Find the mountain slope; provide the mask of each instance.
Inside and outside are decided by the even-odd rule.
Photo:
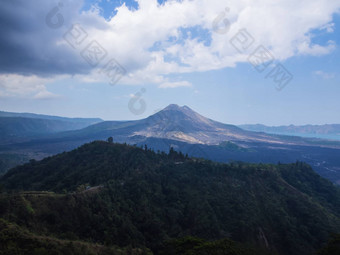
[[[79,121],[63,119],[39,119],[35,118],[13,117],[0,117],[0,143],[8,143],[20,141],[24,138],[41,137],[45,135],[59,132],[72,130],[81,129],[97,122],[96,120],[83,120]]]
[[[17,113],[0,111],[0,144],[21,141],[25,138],[40,137],[49,134],[66,131],[81,129],[86,127],[103,121],[98,118],[70,118],[37,114],[27,113]]]
[[[9,218],[14,222],[36,233],[49,233],[59,238],[64,233],[72,233],[76,238],[115,245],[124,246],[132,243],[138,246],[146,246],[157,252],[165,240],[190,235],[208,239],[219,239],[228,237],[240,242],[260,246],[280,254],[311,254],[325,243],[330,232],[340,232],[339,189],[319,176],[307,165],[300,163],[285,165],[272,165],[236,163],[221,164],[208,161],[188,158],[172,150],[169,155],[163,153],[159,154],[128,145],[112,144],[105,142],[92,142],[73,151],[20,166],[10,171],[1,178],[1,184],[8,190],[46,190],[66,193],[50,196],[40,192],[18,196],[3,196],[0,202],[0,217]],[[13,206],[21,200],[25,208]],[[93,187],[86,190],[86,186]]]
[[[24,141],[28,141],[29,139],[43,137],[50,134],[67,131],[81,129],[86,127],[103,121],[98,118],[70,118],[38,114],[26,113],[17,113],[0,111],[0,144],[5,144],[16,143]]]
[[[101,119],[95,118],[69,118],[36,114],[26,113],[16,113],[0,111],[0,147],[4,146],[5,149],[0,151],[0,175],[12,167],[25,162],[32,158],[40,159],[51,154],[44,149],[37,151],[32,149],[24,150],[16,148],[12,150],[7,147],[13,144],[23,143],[31,141],[33,139],[47,139],[52,135],[61,132],[80,129],[84,128],[88,126],[102,121]]]
[[[195,112],[186,106],[181,107],[173,104],[165,108],[161,111],[156,113],[145,119],[134,121],[116,121],[104,122],[91,126],[80,131],[73,132],[62,134],[66,137],[74,136],[81,137],[94,136],[102,138],[108,135],[115,135],[119,142],[121,137],[126,141],[127,139],[133,141],[135,137],[152,137],[157,138],[170,139],[193,144],[198,144],[217,145],[224,141],[243,142],[267,142],[276,144],[289,143],[287,139],[284,141],[277,136],[269,135],[262,133],[252,132],[246,131],[236,126],[220,123],[207,118]]]
[[[186,106],[181,107],[173,104],[145,119],[133,121],[107,121],[92,125],[83,129],[59,134],[54,137],[57,139],[64,138],[83,139],[85,140],[90,138],[103,139],[109,136],[115,136],[116,140],[120,142],[139,143],[141,139],[146,139],[151,137],[155,138],[168,139],[193,144],[218,145],[223,142],[228,141],[233,142],[247,148],[250,143],[264,143],[274,145],[291,145],[318,146],[340,148],[340,142],[335,142],[326,144],[325,141],[314,139],[305,139],[297,137],[275,135],[244,130],[236,126],[222,123],[209,119],[199,114]]]
[[[185,106],[170,105],[161,111],[145,119],[130,121],[107,121],[92,125],[80,130],[61,132],[54,134],[49,134],[47,138],[40,139],[38,138],[19,143],[14,143],[4,146],[0,146],[0,153],[22,153],[23,156],[40,159],[42,154],[46,156],[70,150],[94,140],[105,140],[112,135],[115,142],[142,145],[146,144],[156,150],[168,151],[170,147],[193,156],[199,156],[221,162],[228,162],[235,160],[258,163],[275,163],[279,162],[290,163],[297,160],[309,163],[320,174],[336,183],[340,183],[340,142],[290,136],[284,136],[247,131],[233,125],[223,124],[204,117]]]
[[[103,121],[102,119],[98,118],[71,118],[56,116],[47,115],[30,113],[18,113],[10,112],[0,111],[0,117],[18,117],[36,119],[40,119],[55,120],[59,120],[71,122],[84,123],[85,126],[85,123],[95,123]]]
[[[0,237],[1,241],[0,248],[2,255],[27,255],[25,254],[38,255],[52,254],[59,255],[69,254],[76,255],[110,255],[114,254],[121,255],[151,255],[151,252],[145,249],[140,249],[126,248],[124,249],[116,247],[109,247],[89,242],[71,240],[59,239],[47,236],[40,236],[30,232],[27,230],[22,228],[15,224],[6,221],[0,218]]]

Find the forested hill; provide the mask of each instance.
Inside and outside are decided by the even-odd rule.
[[[122,247],[146,247],[151,249],[154,254],[267,254],[312,254],[326,243],[330,233],[340,233],[340,190],[330,182],[320,177],[307,165],[303,163],[280,165],[249,164],[237,162],[226,164],[215,163],[201,159],[189,158],[182,154],[172,150],[168,153],[156,153],[146,148],[98,141],[82,146],[75,150],[14,168],[1,178],[2,192],[0,202],[0,216],[4,220],[0,223],[13,232],[1,233],[2,239],[10,240],[5,248],[14,241],[8,235],[21,237],[24,229],[36,236],[52,236],[58,240],[73,240],[89,242],[83,245],[95,249],[88,243],[98,243],[107,247],[115,245]],[[133,254],[148,254],[147,251],[135,250]],[[38,242],[37,247],[46,250],[42,244]],[[186,236],[193,236],[192,238],[180,239]],[[38,192],[26,192],[32,190]]]

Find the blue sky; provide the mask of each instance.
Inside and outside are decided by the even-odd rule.
[[[238,124],[259,123],[271,125],[340,123],[340,79],[339,75],[340,59],[340,30],[339,1],[301,1],[306,4],[300,7],[292,1],[279,1],[275,6],[248,6],[245,1],[226,1],[225,6],[217,1],[203,1],[197,6],[191,1],[159,1],[158,5],[153,0],[129,1],[93,1],[87,0],[80,4],[65,0],[61,12],[64,18],[63,26],[56,29],[49,28],[39,19],[26,22],[24,10],[37,12],[37,17],[44,17],[59,1],[38,5],[20,1],[23,5],[15,9],[12,3],[6,0],[0,13],[6,13],[7,27],[2,36],[0,87],[0,110],[20,112],[29,112],[74,117],[100,117],[107,120],[141,119],[173,103],[188,106],[205,116],[225,123]],[[74,23],[80,24],[88,34],[88,38],[92,37],[109,53],[98,66],[93,68],[80,57],[81,49],[74,50],[63,41],[63,36]],[[246,59],[261,44],[272,53],[276,60],[263,73],[259,73]],[[256,39],[252,49],[240,55],[230,44],[230,39],[244,26]],[[110,85],[104,74],[97,72],[112,56],[127,72],[114,86]],[[266,76],[280,62],[294,77],[280,92],[276,88],[277,84]],[[224,16],[231,25],[229,32],[218,34],[212,30],[212,21],[225,10],[226,4],[231,11]],[[146,107],[142,114],[136,115],[128,107],[130,99],[136,101],[135,107],[139,108],[141,99]],[[276,10],[278,14],[286,14],[287,20],[275,20],[277,15],[269,15]],[[261,11],[269,16],[262,17],[266,23],[251,14],[258,13],[262,18]],[[318,10],[311,14],[310,9],[319,4]],[[20,29],[25,32],[13,36]],[[302,19],[293,20],[299,14]],[[273,26],[265,25],[269,20]]]

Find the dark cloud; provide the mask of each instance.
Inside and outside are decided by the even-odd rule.
[[[84,73],[89,72],[91,68],[80,56],[79,51],[72,49],[72,47],[64,43],[63,35],[79,17],[82,1],[60,1],[53,0],[49,1],[43,0],[2,0],[0,6],[0,73],[15,73],[27,75],[35,74],[42,76],[48,76],[56,74],[69,74]],[[60,10],[63,20],[62,25],[58,28],[54,28],[49,27],[45,20],[48,13],[57,6],[59,2],[63,3]],[[53,22],[57,21],[56,18]]]

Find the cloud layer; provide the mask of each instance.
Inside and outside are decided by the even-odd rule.
[[[87,81],[106,81],[107,77],[98,74],[98,70],[112,57],[128,72],[119,82],[125,84],[141,84],[152,83],[164,88],[183,86],[191,86],[187,81],[172,81],[170,77],[173,74],[199,72],[233,67],[238,63],[246,62],[249,54],[256,48],[240,53],[228,42],[239,30],[245,28],[253,37],[257,45],[263,45],[270,50],[277,60],[284,60],[299,55],[309,55],[316,56],[330,53],[336,46],[335,42],[329,41],[322,45],[313,43],[316,31],[321,30],[328,33],[334,33],[335,28],[332,22],[333,15],[339,12],[340,0],[236,0],[222,1],[218,0],[168,1],[161,5],[155,0],[138,0],[138,9],[134,10],[123,4],[116,9],[116,14],[108,20],[101,16],[99,10],[95,7],[87,11],[82,10],[82,1],[70,0],[57,1],[31,0],[4,0],[0,6],[0,27],[1,31],[0,50],[0,83],[5,81],[8,74],[15,75],[20,81],[20,77],[40,77],[41,79],[55,77],[59,75],[71,75]],[[81,57],[81,52],[94,39],[108,53],[97,66],[93,67]],[[86,38],[75,50],[64,39],[65,34],[74,24],[78,24],[87,34]],[[62,25],[53,28],[46,21],[46,16],[54,11],[62,17]],[[222,27],[214,33],[213,26],[221,17]],[[59,18],[54,15],[50,21],[57,24]],[[228,26],[223,31],[223,24]],[[0,84],[1,88],[8,86]]]

